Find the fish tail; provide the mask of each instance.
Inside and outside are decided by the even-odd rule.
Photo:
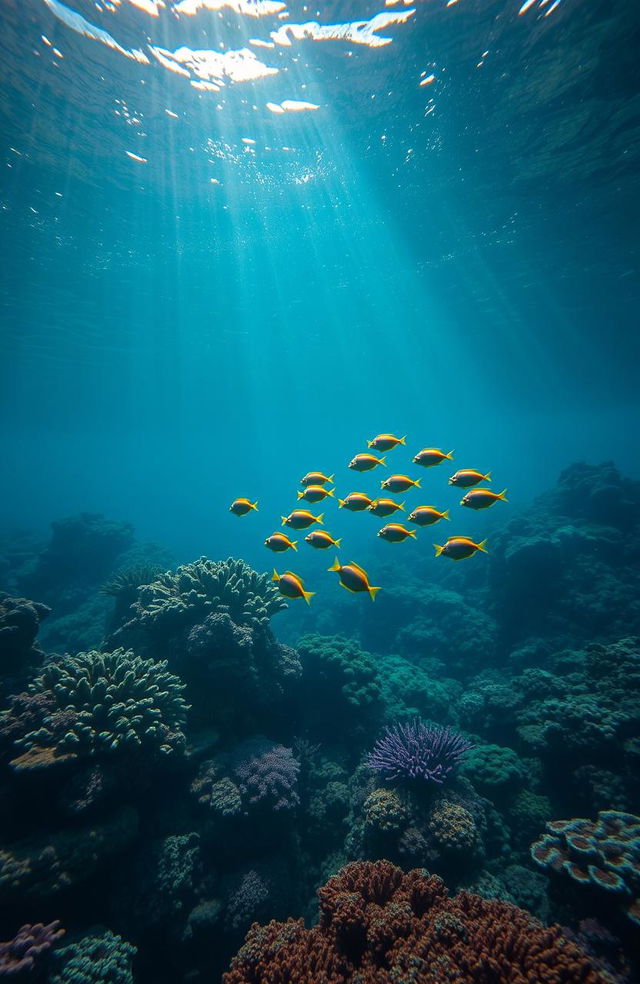
[[[324,520],[324,513],[320,513],[317,518],[316,516],[316,522],[317,520],[318,524],[323,524]]]
[[[380,587],[378,586],[371,586],[371,584],[368,588],[369,593],[372,601],[375,600],[376,595],[380,591]]]
[[[338,558],[336,557],[332,565],[328,570],[328,571],[332,572],[339,571],[341,566]]]
[[[406,435],[402,436],[404,437],[401,437],[398,443],[406,446]]]
[[[367,443],[368,448],[370,448],[374,446],[374,442],[368,440]]]
[[[437,544],[434,544],[435,552],[436,550],[435,556],[438,557],[443,553],[444,547]]]
[[[382,465],[386,466],[386,456],[381,458],[380,458],[378,463]]]
[[[307,591],[303,589],[302,592],[304,599],[307,604],[310,604],[310,601],[311,597],[316,593],[314,592]]]
[[[327,491],[327,495],[333,497],[334,497],[334,491],[333,489],[329,489],[325,491]]]
[[[335,473],[328,477],[328,482],[335,484],[334,480],[335,476]]]
[[[398,509],[404,511],[405,511],[405,505],[404,503],[400,503],[399,505],[398,503]]]
[[[254,503],[250,503],[250,508],[256,511],[258,511],[258,501],[257,499]]]
[[[282,516],[281,518],[282,522],[281,525],[284,526],[287,524],[287,518],[286,516]]]
[[[337,548],[339,549],[340,548],[341,540],[343,538],[333,539],[333,545]]]
[[[503,501],[507,502],[509,501],[506,497],[507,490],[506,488],[499,493],[498,498],[502,500]]]
[[[416,538],[416,531],[414,530],[408,530],[408,535],[414,538]]]
[[[442,520],[443,519],[450,520],[450,512],[447,508],[441,515]]]
[[[299,491],[298,490],[297,495],[298,500],[303,498],[304,496],[304,492]]]
[[[293,550],[297,552],[297,541],[290,541],[290,545]]]
[[[339,508],[341,508],[345,506],[345,500],[343,499],[338,499],[339,504]]]
[[[419,479],[414,482],[414,486],[418,488],[421,488],[421,479]]]
[[[483,479],[486,481],[491,482],[491,473],[490,471],[485,475],[483,475]]]
[[[486,549],[486,545],[488,541],[489,540],[485,539],[480,542],[477,546],[479,551],[486,553],[489,553]]]
[[[280,576],[274,568],[273,574],[271,580],[275,582],[277,582],[280,580]]]
[[[444,458],[449,460],[453,460],[454,450],[450,451],[444,455]]]

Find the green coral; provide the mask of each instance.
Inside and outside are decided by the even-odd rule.
[[[182,696],[185,686],[177,676],[167,671],[167,662],[142,659],[129,650],[118,649],[107,653],[91,651],[57,657],[48,662],[41,673],[29,686],[29,693],[48,695],[54,699],[53,708],[44,713],[39,727],[23,737],[16,743],[30,754],[38,750],[55,748],[56,754],[86,756],[140,746],[151,747],[165,754],[184,749],[185,737],[181,729],[188,707]],[[15,764],[25,767],[24,755]]]
[[[441,723],[450,723],[450,711],[462,689],[461,685],[452,680],[447,680],[443,683],[430,677],[423,669],[401,656],[395,655],[381,655],[378,659],[383,700],[387,719],[394,722],[402,718],[423,717]]]
[[[132,960],[138,949],[107,929],[99,935],[95,929],[88,935],[83,937],[78,941],[61,948],[55,954],[55,965],[61,968],[53,972],[49,978],[50,984],[133,984]]]
[[[165,572],[150,584],[142,586],[133,608],[142,624],[158,625],[167,617],[181,621],[201,621],[212,613],[228,613],[234,623],[255,628],[265,627],[272,616],[287,606],[280,593],[267,574],[259,574],[242,560],[229,558],[225,561],[215,562],[203,557],[192,563],[178,567],[176,572]]]
[[[526,774],[525,765],[513,749],[495,744],[486,744],[473,747],[465,757],[461,771],[481,793],[493,799],[501,797],[515,789],[521,784]]]
[[[384,832],[397,831],[405,825],[408,815],[405,806],[397,793],[390,789],[375,789],[367,798],[364,803],[364,808],[365,821],[368,826],[378,831]]]

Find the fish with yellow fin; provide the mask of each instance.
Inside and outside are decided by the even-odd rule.
[[[387,498],[379,498],[370,503],[368,510],[373,514],[379,517],[385,517],[399,510],[404,511],[404,503],[399,503]]]
[[[399,445],[406,445],[406,436],[399,438],[391,434],[386,433],[377,435],[373,440],[367,442],[367,447],[380,451],[388,451]]]
[[[397,523],[389,523],[379,530],[377,535],[388,542],[393,543],[397,543],[402,542],[409,537],[416,538],[416,531],[408,529],[401,524]]]
[[[436,552],[435,557],[444,556],[453,560],[458,561],[471,557],[477,552],[487,553],[486,546],[488,540],[484,540],[479,543],[474,542],[471,538],[462,536],[455,536],[448,539],[444,545],[433,544]]]
[[[463,497],[460,501],[460,505],[468,507],[476,510],[488,508],[498,501],[508,502],[506,496],[507,488],[500,493],[496,493],[489,489],[485,488],[471,488]]]
[[[264,544],[266,547],[274,552],[283,552],[290,548],[297,552],[297,541],[292,541],[285,533],[279,532],[274,532],[273,534],[265,539]]]
[[[453,450],[446,453],[439,449],[433,448],[424,448],[414,456],[413,463],[426,467],[432,467],[439,464],[445,460],[453,460]]]
[[[306,474],[301,480],[300,484],[305,486],[312,485],[316,485],[333,484],[334,480],[334,475],[327,476],[323,473],[318,471],[313,471]]]
[[[408,517],[408,521],[422,527],[432,525],[444,519],[450,520],[449,510],[440,511],[432,506],[420,506],[413,510]]]
[[[311,546],[317,549],[326,549],[331,546],[333,546],[339,549],[341,542],[341,538],[335,539],[325,530],[313,530],[303,539]]]
[[[247,498],[236,498],[232,503],[228,510],[237,516],[242,516],[247,514],[253,510],[258,511],[258,500],[253,503]]]
[[[314,523],[322,524],[324,520],[324,513],[314,517],[309,510],[303,509],[295,509],[287,516],[282,516],[282,526],[288,525],[293,529],[300,530],[306,528]]]
[[[381,488],[386,489],[393,493],[399,493],[404,492],[413,487],[421,488],[420,479],[414,480],[405,475],[399,474],[394,474],[381,482]]]
[[[386,462],[385,458],[377,458],[373,455],[366,453],[361,453],[354,456],[348,466],[350,469],[362,472],[368,471],[380,465],[386,466]]]
[[[328,570],[332,572],[338,572],[341,586],[353,593],[357,593],[368,592],[373,601],[381,587],[371,586],[366,571],[354,562],[342,566],[337,558]]]
[[[363,511],[369,508],[372,500],[365,493],[350,493],[343,499],[339,499],[339,507],[355,512]]]
[[[303,598],[309,605],[311,597],[316,593],[306,591],[302,580],[298,575],[290,571],[286,571],[281,575],[274,569],[273,575],[271,580],[277,583],[278,588],[281,594],[289,599]]]
[[[328,496],[334,497],[334,489],[326,489],[319,485],[307,485],[303,491],[298,491],[297,496],[298,499],[304,499],[309,502],[313,503],[321,501]]]
[[[484,474],[474,469],[461,469],[449,478],[449,484],[463,488],[468,488],[476,485],[483,481],[491,482],[491,472]]]

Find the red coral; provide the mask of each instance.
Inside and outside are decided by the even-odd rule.
[[[321,913],[319,926],[305,930],[302,921],[272,922],[265,927],[254,924],[224,979],[224,984],[360,984],[534,984],[605,984],[605,979],[596,971],[582,950],[564,937],[558,925],[547,928],[524,911],[508,903],[463,892],[451,900],[441,879],[417,869],[405,874],[388,861],[351,863],[319,890]]]

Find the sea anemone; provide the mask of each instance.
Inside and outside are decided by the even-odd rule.
[[[369,768],[383,773],[387,780],[406,779],[421,779],[441,784],[462,757],[473,745],[460,734],[451,729],[434,725],[416,719],[405,724],[399,723],[388,727],[376,743],[372,752],[367,756],[366,763]]]

